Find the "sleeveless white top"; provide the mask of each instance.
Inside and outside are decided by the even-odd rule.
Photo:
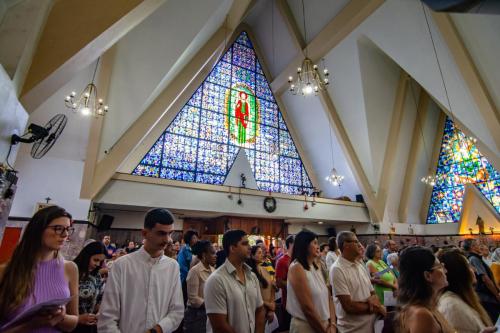
[[[327,287],[320,268],[314,270],[314,266],[311,266],[309,271],[304,269],[308,283],[309,288],[315,309],[322,321],[328,320],[330,316],[329,305],[329,295]],[[296,293],[292,287],[289,278],[287,281],[287,296],[286,309],[292,316],[302,320],[307,321],[296,295]],[[299,263],[295,262],[292,265]]]

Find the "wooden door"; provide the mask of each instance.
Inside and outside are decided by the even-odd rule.
[[[20,238],[22,229],[17,227],[6,227],[4,233],[1,245],[0,246],[0,264],[7,262],[11,257],[18,242]]]

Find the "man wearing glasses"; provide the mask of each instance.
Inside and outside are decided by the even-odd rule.
[[[181,322],[184,314],[184,308],[180,278],[179,265],[175,260],[164,255],[164,250],[173,231],[174,218],[168,210],[159,208],[149,211],[146,215],[142,235],[145,240],[144,245],[137,251],[117,259],[109,275],[105,289],[98,319],[98,332],[105,333],[141,333],[145,332],[154,333],[163,333],[175,331]]]
[[[354,332],[361,333],[373,333],[376,315],[386,316],[386,309],[380,304],[370,281],[370,277],[365,267],[359,260],[362,246],[354,233],[347,231],[342,231],[337,236],[337,243],[342,255],[335,262],[330,271],[330,281],[332,286],[337,318],[337,326],[340,333]]]

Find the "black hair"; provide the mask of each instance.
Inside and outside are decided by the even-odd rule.
[[[337,246],[336,237],[330,237],[328,240],[329,251],[335,251],[337,250]]]
[[[399,261],[399,268],[400,276],[398,280],[399,285],[398,296],[398,301],[402,306],[409,305],[421,305],[426,306],[431,300],[433,293],[432,287],[425,278],[424,272],[431,271],[435,263],[436,259],[431,249],[420,246],[413,246],[405,249],[401,254]]]
[[[462,246],[464,250],[468,252],[471,251],[473,243],[474,243],[475,239],[471,238],[469,238],[464,240]]]
[[[268,282],[262,275],[257,268],[257,264],[256,260],[251,257],[247,259],[246,263],[250,266],[252,271],[257,277],[262,288],[264,288],[264,289],[268,287]],[[251,255],[254,256],[258,249],[262,249],[259,245],[255,245],[251,247]]]
[[[286,239],[285,241],[285,245],[287,249],[289,249],[291,244],[294,244],[294,237],[293,235],[289,235]]]
[[[107,250],[103,243],[98,241],[94,241],[86,245],[80,252],[72,261],[77,265],[79,273],[79,277],[80,281],[85,280],[89,275],[93,275],[97,273],[101,267],[99,266],[97,267],[91,272],[88,271],[89,263],[92,256],[100,254],[107,255]]]
[[[145,216],[144,224],[144,228],[147,229],[153,229],[156,224],[168,225],[172,225],[174,222],[174,218],[172,214],[166,209],[162,208],[156,208],[147,212]]]
[[[305,268],[303,269],[309,270],[310,268],[307,259],[309,255],[309,246],[311,242],[317,239],[317,235],[309,230],[301,230],[295,237],[294,243],[294,247],[291,260],[293,261],[296,260]],[[315,269],[318,268],[314,262],[313,264]]]
[[[262,239],[257,239],[255,242],[256,245],[261,244],[263,244],[264,243]]]
[[[321,253],[324,249],[324,248],[328,246],[328,244],[327,243],[323,243],[321,244],[320,245],[320,251]]]
[[[230,252],[230,246],[236,246],[239,241],[245,236],[248,234],[242,230],[230,230],[225,233],[224,233],[222,241],[224,252],[225,250],[226,256],[229,256]]]
[[[199,236],[197,231],[193,230],[189,230],[184,233],[183,238],[185,244],[189,245],[194,235],[195,236],[196,234],[197,238]]]
[[[208,253],[212,244],[210,241],[206,240],[199,240],[192,248],[192,253],[195,255],[201,260],[202,254],[204,253]]]
[[[379,245],[373,244],[369,244],[371,245],[368,245],[365,251],[365,255],[368,259],[372,260],[374,258],[376,250],[378,246]]]

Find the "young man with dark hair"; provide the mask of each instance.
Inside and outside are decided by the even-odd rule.
[[[227,256],[225,263],[209,276],[205,284],[204,291],[206,312],[208,316],[207,332],[228,333],[263,333],[265,324],[265,312],[258,279],[245,262],[250,256],[250,246],[246,233],[241,230],[230,230],[224,234],[222,243]]]
[[[170,240],[170,236],[173,231],[174,218],[168,210],[159,208],[150,211],[146,214],[142,235],[145,240],[143,247],[132,253],[116,260],[110,273],[105,288],[98,321],[98,331],[104,333],[135,333],[139,332],[160,333],[173,332],[180,324],[184,314],[180,278],[179,267],[176,261],[164,255],[163,251]]]
[[[198,233],[193,230],[189,230],[184,233],[183,238],[185,245],[182,247],[177,256],[177,260],[179,264],[180,270],[180,278],[181,280],[184,303],[186,306],[187,300],[187,287],[186,280],[189,270],[191,266],[192,256],[192,248],[198,241]]]
[[[286,331],[290,329],[291,316],[286,310],[287,288],[287,278],[293,249],[294,239],[294,235],[289,235],[285,241],[284,254],[277,260],[276,265],[276,286],[282,290],[280,328],[281,331]]]
[[[105,255],[107,259],[111,259],[113,255],[116,251],[116,247],[111,244],[111,236],[109,235],[104,235],[102,239],[102,242],[106,248],[107,253]]]

